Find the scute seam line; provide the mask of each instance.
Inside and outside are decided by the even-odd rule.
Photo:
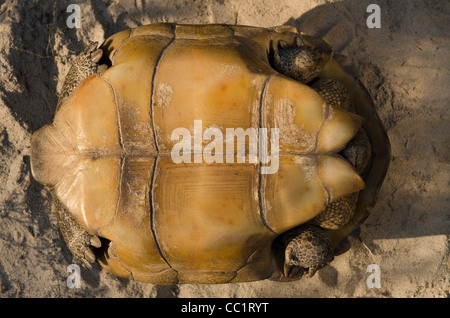
[[[316,139],[314,149],[312,152],[313,153],[317,153],[318,141],[320,133],[322,129],[325,124],[325,123],[328,119],[329,113],[330,112],[329,110],[330,106],[328,102],[326,102],[326,104],[324,114],[324,119],[321,124],[318,130],[316,135]]]
[[[110,87],[112,91],[114,97],[114,101],[116,106],[117,121],[118,125],[119,143],[121,148],[123,152],[120,157],[121,163],[119,175],[118,194],[118,199],[117,199],[115,215],[111,221],[100,228],[99,228],[97,232],[100,233],[101,229],[113,223],[116,219],[118,215],[120,207],[122,188],[123,170],[127,154],[127,153],[124,147],[122,132],[121,122],[119,108],[118,104],[117,95],[113,84],[106,79],[99,73],[99,78],[106,82]]]
[[[99,73],[99,77],[109,85],[113,93],[116,110],[118,126],[119,142],[121,148],[125,153],[126,156],[126,151],[124,147],[123,137],[122,132],[121,119],[118,102],[117,97],[117,95],[114,87],[113,84],[106,79],[100,74]]]
[[[127,38],[122,41],[122,42],[117,49],[116,49],[111,58],[111,63],[113,67],[116,63],[115,62],[115,58],[117,53],[122,47],[125,43],[126,42],[131,38],[134,30],[134,28],[130,29],[130,32]]]
[[[312,157],[314,158],[316,169],[316,174],[318,178],[326,192],[327,196],[327,202],[325,208],[331,203],[331,195],[329,190],[325,184],[325,183],[322,179],[319,172],[319,166],[318,157],[316,156]]]
[[[150,202],[150,229],[153,235],[154,240],[158,251],[161,257],[167,264],[171,269],[178,273],[178,271],[173,268],[164,254],[158,240],[156,230],[154,224],[155,211],[154,210],[154,191],[153,193],[156,168],[158,163],[158,157],[156,157],[155,160],[153,167],[151,182],[150,187],[150,194],[149,198]]]
[[[154,112],[154,104],[155,84],[155,80],[159,65],[161,61],[164,54],[168,48],[174,41],[176,37],[175,31],[176,25],[172,25],[173,37],[161,51],[156,61],[152,78],[151,87],[150,109],[152,124],[152,128],[154,137],[155,147],[158,154],[159,154],[159,149],[156,131],[155,127]]]
[[[271,228],[265,216],[263,204],[262,185],[261,180],[262,182],[262,162],[259,162],[259,166],[258,187],[258,196],[260,215],[261,220],[264,226],[271,232],[275,234],[279,234]],[[263,85],[260,96],[259,107],[259,128],[262,128],[263,110],[263,104],[265,99],[268,83],[279,74],[272,74],[266,79]]]

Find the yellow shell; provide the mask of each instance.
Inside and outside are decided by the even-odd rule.
[[[277,269],[271,245],[278,234],[312,219],[332,200],[362,189],[365,183],[349,163],[336,155],[364,124],[370,123],[373,117],[370,101],[351,74],[326,52],[327,62],[321,77],[340,77],[348,87],[357,106],[361,108],[361,116],[337,109],[327,109],[325,101],[311,88],[277,73],[269,64],[270,46],[282,40],[291,45],[299,34],[293,27],[262,28],[220,25],[195,26],[191,25],[155,24],[124,31],[107,39],[101,47],[112,66],[102,73],[90,76],[81,83],[57,112],[53,123],[38,130],[32,137],[32,171],[35,178],[46,185],[88,231],[110,241],[109,249],[99,261],[104,267],[117,275],[147,282],[162,284],[189,282],[215,283],[259,280],[270,277]],[[269,141],[273,127],[279,129],[279,160],[276,173],[261,175],[262,161],[239,163],[226,161],[226,140],[216,148],[215,156],[223,156],[223,162],[207,163],[192,152],[192,163],[174,163],[170,153],[179,140],[172,140],[172,132],[182,126],[194,137],[195,120],[202,120],[202,129],[217,128],[225,134],[226,128],[258,129],[267,128]],[[384,164],[380,164],[376,175],[383,175]],[[199,149],[203,149],[210,141],[202,139]],[[370,181],[372,190],[378,186],[378,180]],[[303,37],[306,42],[315,38]]]

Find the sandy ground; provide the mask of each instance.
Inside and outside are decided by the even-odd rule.
[[[378,0],[381,11],[381,29],[369,29],[366,24],[366,9],[372,0],[319,1],[276,0],[242,1],[235,0],[205,1],[141,0],[79,2],[81,10],[81,29],[69,29],[66,24],[68,4],[78,1],[29,1],[7,0],[0,3],[0,297],[449,297],[449,256],[450,141],[449,100],[450,62],[450,2],[433,0],[396,1]],[[71,289],[66,286],[67,268],[74,261],[62,238],[51,211],[51,195],[31,177],[29,151],[31,134],[40,127],[52,121],[62,78],[67,73],[71,59],[90,40],[102,41],[113,33],[131,27],[156,22],[245,24],[254,26],[294,25],[306,33],[321,36],[337,49],[353,59],[363,74],[362,80],[373,97],[380,117],[388,132],[392,147],[392,162],[377,203],[361,230],[361,240],[351,239],[352,249],[341,255],[312,278],[288,283],[265,281],[238,284],[157,286],[120,279],[100,270],[81,270],[81,289]],[[369,264],[377,264],[380,269],[380,288],[369,288],[367,283]]]

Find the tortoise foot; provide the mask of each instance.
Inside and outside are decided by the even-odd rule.
[[[300,277],[305,274],[309,277],[313,276],[317,270],[330,263],[334,257],[330,240],[328,238],[322,230],[316,226],[309,224],[304,224],[286,233],[283,239],[285,247],[284,276],[292,278],[295,277]]]
[[[92,249],[101,247],[101,241],[97,236],[90,233],[83,228],[63,205],[59,201],[55,200],[54,205],[56,210],[61,231],[65,241],[69,249],[78,261],[86,268],[91,269],[93,263],[97,260]]]
[[[293,47],[288,47],[284,41],[280,41],[274,55],[274,68],[280,73],[303,83],[308,83],[319,75],[322,70],[323,66],[321,54],[319,50],[306,46],[297,41],[297,45]]]
[[[102,72],[107,69],[107,65],[99,65],[99,62],[103,55],[103,51],[97,48],[99,42],[90,42],[88,46],[78,55],[76,57],[64,81],[58,101],[57,110],[62,105],[72,92],[83,80],[89,76],[98,72]]]

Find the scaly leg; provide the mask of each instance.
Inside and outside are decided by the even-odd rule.
[[[304,224],[283,234],[282,240],[285,247],[284,277],[300,277],[306,272],[308,277],[312,277],[317,270],[330,263],[334,257],[330,241],[323,231],[323,230],[312,224]]]
[[[106,65],[97,65],[103,55],[103,51],[97,48],[98,42],[91,42],[74,60],[64,81],[58,100],[57,110],[59,109],[79,83],[87,77],[97,72],[105,71]]]
[[[101,247],[101,241],[96,235],[92,235],[81,226],[71,214],[62,204],[61,202],[54,197],[54,208],[56,211],[59,225],[63,236],[69,249],[76,258],[79,261],[87,268],[92,268],[91,264],[95,262],[96,258],[91,248],[93,247],[97,248]]]
[[[284,41],[280,41],[278,45],[279,47],[274,53],[274,68],[279,72],[284,75],[292,78],[303,83],[308,83],[319,75],[323,67],[321,54],[319,50],[303,45],[299,39],[298,40],[296,46],[292,47],[288,47]]]

